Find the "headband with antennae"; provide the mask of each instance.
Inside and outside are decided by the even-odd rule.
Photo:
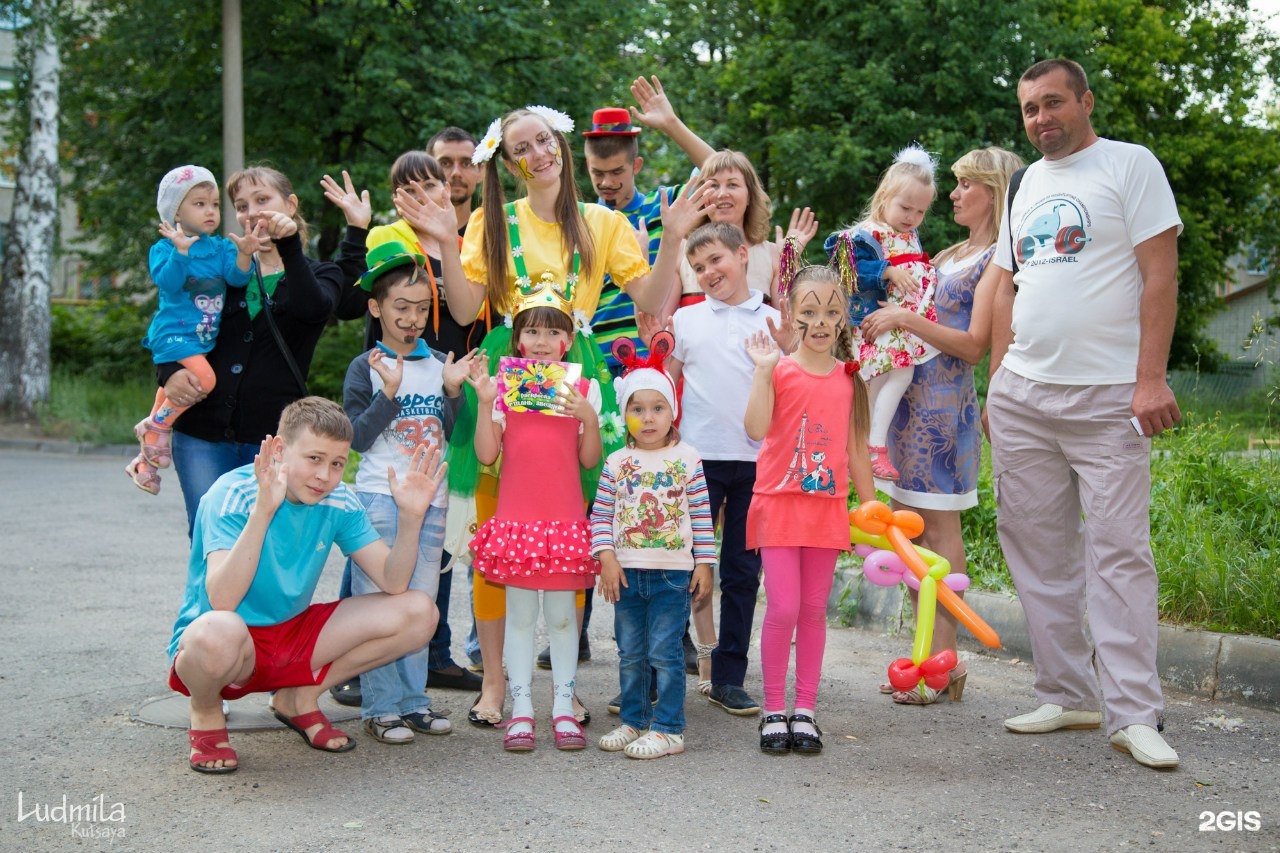
[[[837,243],[830,259],[829,266],[837,273],[841,289],[847,296],[859,291],[852,240],[848,232],[841,232],[837,239]],[[778,295],[785,298],[789,293],[799,272],[809,266],[805,261],[802,253],[799,249],[799,239],[789,235],[784,241],[779,260],[779,280]]]

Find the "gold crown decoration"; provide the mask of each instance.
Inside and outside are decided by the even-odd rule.
[[[531,282],[528,276],[517,276],[515,300],[512,313],[513,317],[530,308],[547,307],[556,309],[569,316],[573,317],[573,288],[576,283],[576,275],[570,275],[564,283],[557,281],[551,272],[543,272],[537,282]]]

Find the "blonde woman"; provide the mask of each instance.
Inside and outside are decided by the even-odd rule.
[[[977,505],[976,489],[982,434],[972,366],[982,359],[990,345],[991,313],[997,269],[990,264],[1003,217],[1004,196],[1012,176],[1023,164],[1016,154],[993,147],[969,151],[951,167],[958,184],[950,194],[955,222],[970,229],[968,239],[939,252],[932,260],[939,276],[934,294],[937,322],[887,302],[864,319],[860,329],[868,342],[891,329],[907,330],[942,351],[937,357],[917,367],[889,429],[888,452],[900,476],[886,487],[897,508],[913,509],[923,516],[926,529],[919,543],[950,560],[953,572],[966,572],[966,556],[961,532],[960,511]],[[940,609],[936,617],[932,650],[955,649],[957,624],[949,612]],[[887,683],[880,688],[900,704],[933,704],[942,692],[927,688],[897,693]],[[962,662],[952,671],[948,694],[955,702],[961,698],[967,672]]]

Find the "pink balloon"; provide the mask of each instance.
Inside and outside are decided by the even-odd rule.
[[[903,573],[906,569],[905,565],[897,555],[888,551],[875,551],[864,559],[863,568],[864,574],[868,580],[877,585],[888,587],[895,586],[903,580]]]
[[[855,553],[864,558],[863,571],[868,580],[878,585],[889,587],[904,581],[912,591],[920,591],[920,581],[895,552],[878,549],[869,545],[858,544],[854,546]],[[970,578],[966,575],[952,572],[941,580],[954,592],[962,592],[968,589],[971,583]]]

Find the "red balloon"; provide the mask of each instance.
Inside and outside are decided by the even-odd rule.
[[[905,691],[913,689],[919,682],[921,678],[921,670],[908,658],[901,658],[893,661],[888,667],[888,678],[890,683],[896,690]]]
[[[950,679],[948,673],[944,672],[945,673],[928,675],[923,678],[924,682],[927,687],[933,690],[943,690],[949,683]]]
[[[958,659],[954,650],[945,649],[932,655],[921,662],[920,668],[924,676],[949,673],[958,664]]]
[[[958,661],[956,653],[950,649],[945,649],[921,661],[919,668],[924,678],[925,685],[932,690],[943,690],[949,682],[949,673],[956,665]]]

